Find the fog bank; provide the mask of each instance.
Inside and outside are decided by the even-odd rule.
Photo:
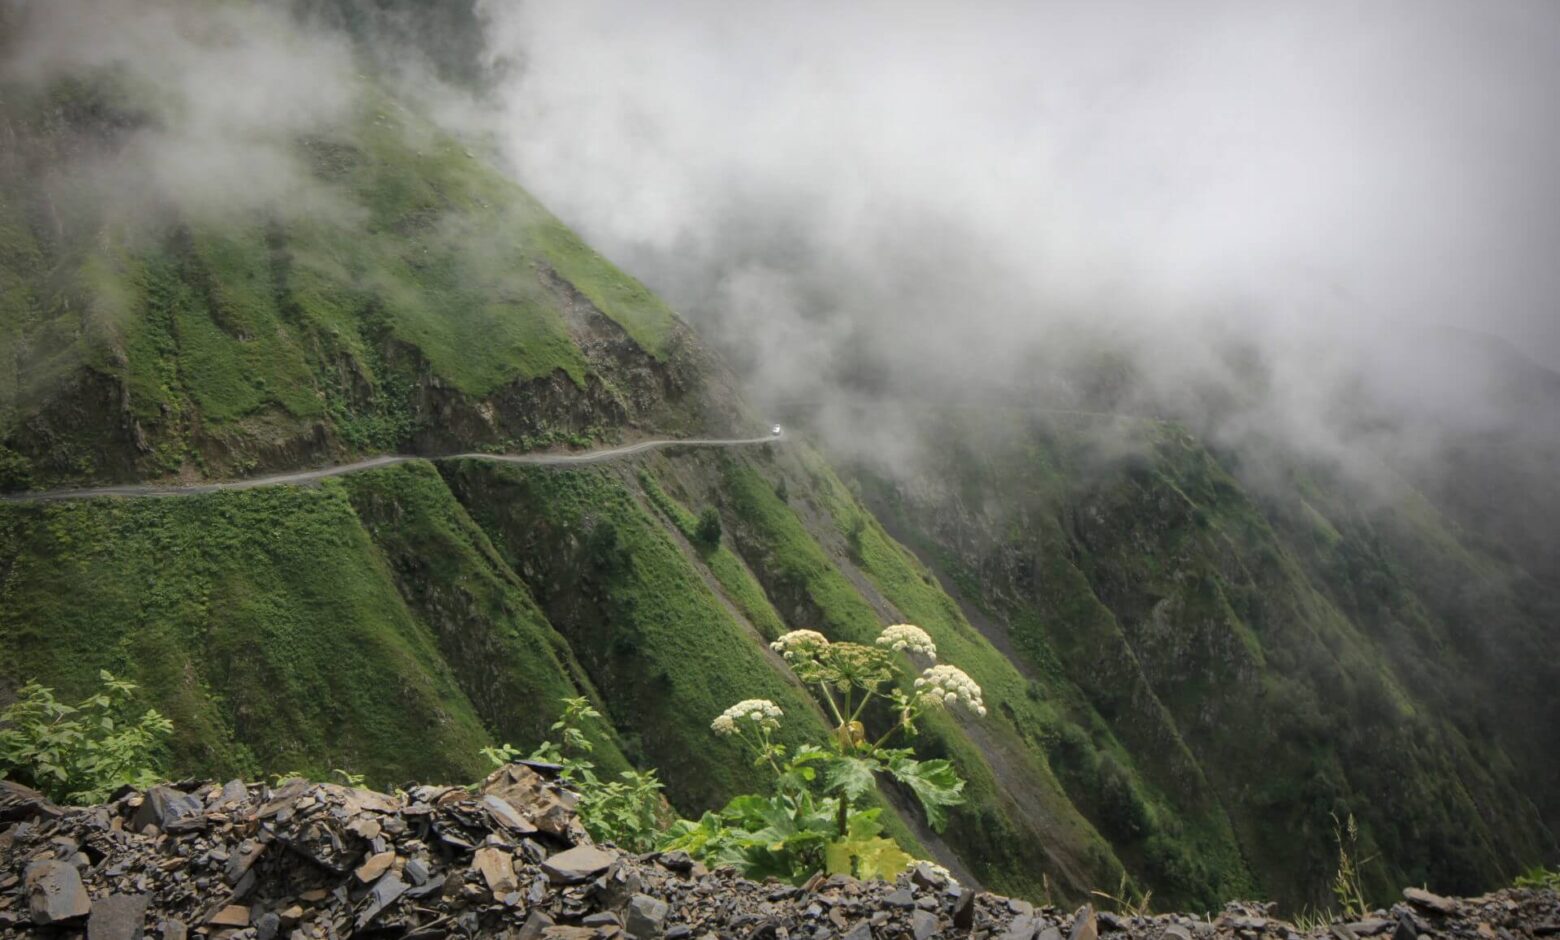
[[[1560,79],[1560,7],[1544,2],[1194,3],[1106,2],[1003,4],[794,2],[761,7],[713,2],[514,4],[485,1],[490,56],[504,69],[500,133],[521,180],[598,247],[661,290],[738,361],[760,402],[840,398],[876,388],[940,390],[994,379],[1044,400],[1054,356],[1109,347],[1127,352],[1149,389],[1224,378],[1234,357],[1259,363],[1261,401],[1237,418],[1338,447],[1336,391],[1363,372],[1388,400],[1449,411],[1462,423],[1488,419],[1486,355],[1459,355],[1465,329],[1505,339],[1542,364],[1560,363],[1560,181],[1560,113],[1549,100]]]

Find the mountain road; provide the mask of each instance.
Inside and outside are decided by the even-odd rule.
[[[107,497],[178,497],[288,485],[306,485],[327,479],[419,460],[476,460],[531,466],[580,466],[627,458],[656,450],[680,447],[714,448],[752,446],[784,441],[784,433],[758,437],[737,439],[653,439],[622,446],[570,453],[491,454],[474,452],[445,455],[384,455],[355,462],[310,470],[296,471],[235,480],[185,484],[121,484],[0,494],[0,503],[34,503]]]

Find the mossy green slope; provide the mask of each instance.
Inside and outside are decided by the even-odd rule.
[[[486,536],[454,498],[431,463],[414,463],[344,478],[341,483],[389,569],[407,609],[433,633],[440,654],[494,739],[528,746],[547,738],[565,697],[584,694],[600,702],[566,640],[554,630],[520,578],[505,563]],[[611,733],[599,736],[593,758],[602,771],[615,772],[628,767]]]
[[[769,601],[761,586],[739,556],[722,542],[707,545],[699,539],[698,517],[687,507],[666,492],[653,474],[647,470],[641,470],[636,479],[651,504],[698,551],[703,562],[717,580],[726,596],[737,606],[748,621],[767,640],[774,640],[788,628]]]
[[[696,381],[680,321],[641,285],[582,244],[539,204],[456,139],[369,86],[362,87],[349,121],[286,143],[306,181],[308,208],[212,210],[205,206],[130,206],[45,183],[48,169],[88,141],[112,162],[121,137],[158,117],[99,79],[6,89],[0,96],[0,117],[14,133],[0,163],[0,418],[8,488],[73,480],[146,478],[176,473],[228,475],[376,451],[512,444],[523,439],[596,434],[644,421],[663,429],[681,427],[701,405],[683,395]]]
[[[674,803],[689,813],[716,807],[734,794],[763,786],[765,772],[753,767],[733,742],[715,737],[708,725],[725,707],[745,698],[770,698],[788,714],[782,739],[793,745],[818,738],[825,730],[806,694],[783,674],[758,637],[729,616],[654,516],[635,500],[626,482],[610,470],[560,471],[503,467],[467,461],[446,463],[443,468],[453,490],[514,569],[524,575],[551,622],[568,638],[587,674],[603,694],[611,721],[634,759],[662,770]]]
[[[471,780],[485,766],[479,748],[504,741],[529,749],[545,739],[565,696],[584,694],[600,700],[563,639],[429,464],[412,464],[364,473],[317,488],[278,488],[183,499],[101,500],[38,506],[0,506],[0,684],[13,688],[35,677],[70,695],[86,693],[103,667],[141,684],[141,700],[168,713],[177,725],[169,769],[214,774],[349,770],[386,785],[413,776],[438,780]],[[628,767],[610,728],[597,729],[597,765],[609,772]]]
[[[358,772],[383,785],[410,775],[469,776],[481,768],[476,751],[489,738],[438,648],[437,640],[402,605],[389,572],[341,486],[311,490],[282,489],[177,500],[97,501],[29,507],[0,506],[5,576],[0,587],[0,646],[8,684],[36,677],[71,695],[85,694],[103,667],[143,685],[143,699],[168,713],[180,730],[172,757],[179,770],[219,773],[304,770],[323,775],[338,767]]]

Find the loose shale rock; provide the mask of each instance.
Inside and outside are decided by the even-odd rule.
[[[502,767],[476,788],[415,786],[397,796],[297,779],[272,788],[235,781],[155,787],[94,808],[57,807],[27,788],[0,781],[0,937],[38,936],[98,940],[337,940],[352,936],[542,940],[1111,940],[1353,940],[1375,937],[1519,940],[1560,934],[1560,900],[1553,891],[1510,890],[1474,899],[1445,898],[1413,888],[1403,902],[1360,921],[1301,931],[1277,918],[1266,904],[1232,903],[1217,917],[1116,914],[1086,906],[1074,912],[981,893],[955,882],[934,865],[918,865],[892,885],[818,874],[803,887],[746,881],[729,870],[710,872],[680,851],[632,857],[590,842],[574,813],[578,797],[563,786],[554,765],[523,763]]]

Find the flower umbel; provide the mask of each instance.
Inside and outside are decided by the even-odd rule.
[[[928,668],[914,682],[918,697],[929,704],[951,705],[958,703],[979,716],[984,716],[986,712],[980,687],[975,681],[959,668],[951,665],[937,665]]]
[[[936,647],[931,637],[922,628],[909,624],[899,624],[886,627],[875,641],[878,646],[901,652],[918,653],[928,657],[935,661],[936,655]]]
[[[771,648],[780,653],[786,660],[791,661],[802,655],[809,657],[829,646],[829,641],[823,634],[812,630],[803,629],[787,632],[770,644]]]
[[[773,731],[779,727],[779,719],[783,714],[782,710],[772,701],[764,699],[751,699],[742,701],[728,708],[712,722],[711,728],[715,733],[723,735],[739,734],[746,727],[761,731]]]

